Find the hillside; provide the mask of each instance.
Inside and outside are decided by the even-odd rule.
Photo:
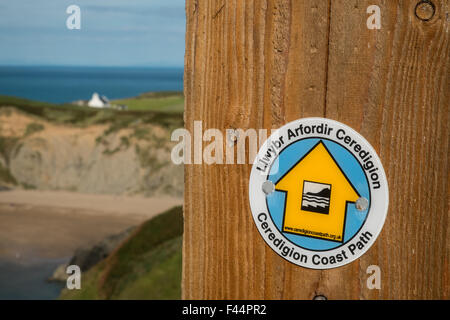
[[[184,95],[180,92],[148,92],[150,93],[145,93],[133,98],[116,100],[112,101],[114,104],[125,105],[128,107],[128,110],[149,111],[155,111],[169,113],[182,113],[184,109]]]
[[[181,237],[183,230],[182,207],[175,207],[146,222],[139,227],[108,257],[99,263],[83,275],[82,290],[63,290],[60,299],[181,299]]]
[[[96,109],[71,105],[56,105],[0,95],[0,187],[46,190],[64,190],[88,193],[121,194],[131,195],[138,194],[149,196],[162,194],[180,196],[183,191],[183,167],[171,164],[170,155],[173,144],[170,140],[170,133],[176,128],[183,127],[182,107],[184,99],[180,93],[149,93],[120,102],[129,105],[129,110],[123,111],[108,109]]]

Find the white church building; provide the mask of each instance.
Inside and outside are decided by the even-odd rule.
[[[105,96],[101,96],[97,93],[95,92],[92,96],[92,98],[88,101],[88,105],[89,107],[100,108],[108,108],[110,107],[110,103],[107,97]]]

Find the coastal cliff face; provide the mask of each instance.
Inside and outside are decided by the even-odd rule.
[[[75,125],[55,122],[24,112],[13,107],[2,107],[0,113],[0,185],[11,187],[44,190],[66,190],[87,193],[122,194],[139,194],[147,196],[163,195],[181,196],[183,192],[183,167],[174,165],[171,161],[170,154],[174,143],[170,141],[171,128],[154,121],[144,121],[137,117],[121,122],[100,121]],[[100,113],[93,116],[101,117]]]

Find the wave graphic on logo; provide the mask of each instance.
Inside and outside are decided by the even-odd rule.
[[[302,210],[328,214],[330,202],[330,187],[327,187],[318,192],[307,192],[303,194],[302,201]]]

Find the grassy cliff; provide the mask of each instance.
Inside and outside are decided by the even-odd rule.
[[[184,109],[184,98],[181,92],[164,92],[160,93],[149,93],[143,94],[137,97],[113,101],[113,103],[128,105],[129,110],[102,109],[92,108],[84,106],[78,106],[70,104],[55,104],[8,96],[0,95],[0,109],[8,107],[13,107],[21,111],[30,115],[37,116],[45,120],[56,123],[83,126],[95,124],[111,123],[117,125],[124,124],[140,118],[142,122],[158,122],[166,126],[179,125],[181,116]]]
[[[65,190],[89,193],[124,194],[142,194],[148,196],[165,194],[182,196],[183,167],[172,165],[170,157],[171,150],[174,144],[170,141],[171,133],[174,129],[183,127],[183,107],[184,99],[181,93],[167,92],[165,93],[149,93],[121,102],[129,106],[129,110],[99,109],[67,104],[59,105],[0,95],[0,186],[17,187],[42,190]]]
[[[128,108],[128,110],[141,111],[154,111],[168,113],[182,113],[184,109],[184,97],[182,92],[148,92],[150,93],[145,93],[133,98],[117,100],[112,101],[115,104],[126,105]]]
[[[107,258],[82,275],[82,290],[63,290],[60,299],[181,299],[181,251],[183,226],[182,207],[176,207],[144,223]]]

